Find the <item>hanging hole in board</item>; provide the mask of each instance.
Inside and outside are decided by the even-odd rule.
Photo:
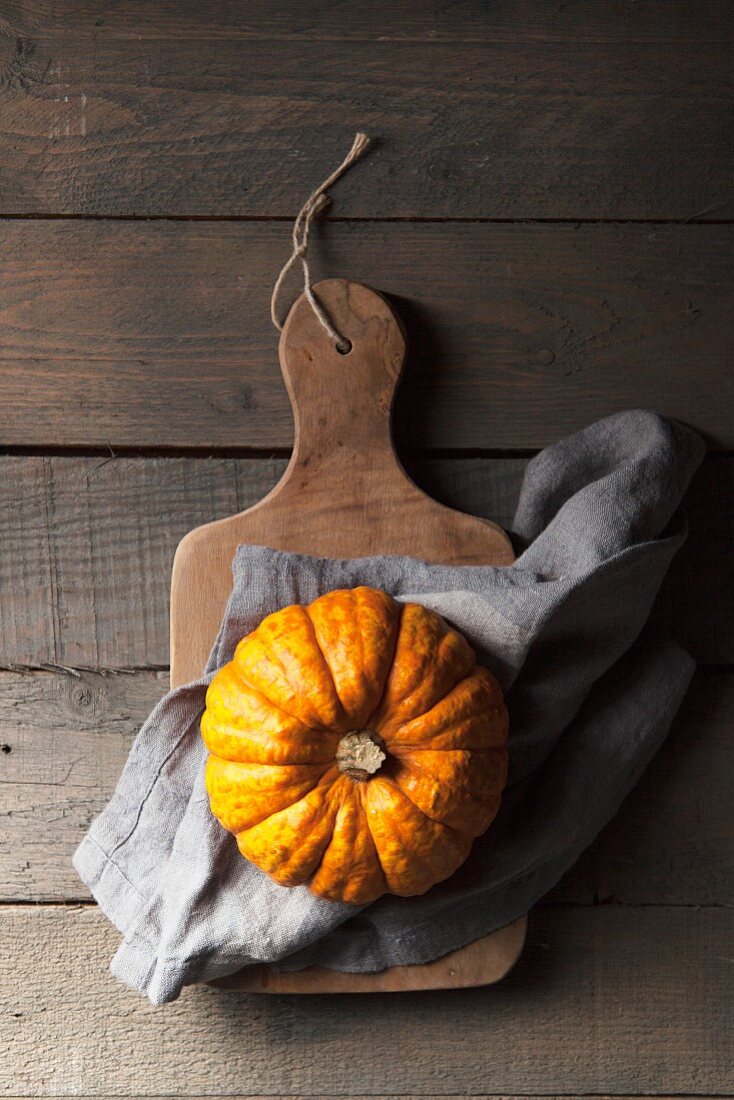
[[[352,350],[353,346],[352,342],[345,338],[339,342],[337,342],[335,346],[338,353],[345,355],[349,354]]]

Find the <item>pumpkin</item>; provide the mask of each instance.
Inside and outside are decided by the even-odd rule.
[[[240,853],[283,887],[305,884],[320,898],[364,905],[387,893],[405,896],[421,894],[450,875],[466,860],[474,838],[485,831],[498,811],[507,771],[507,714],[499,684],[488,670],[479,666],[468,642],[435,613],[415,603],[399,603],[379,589],[362,587],[326,593],[308,606],[291,605],[269,615],[238,644],[233,659],[216,673],[207,692],[201,731],[207,748],[206,785],[212,814],[236,837]]]

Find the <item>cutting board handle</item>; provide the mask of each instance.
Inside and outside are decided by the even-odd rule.
[[[292,307],[282,331],[279,349],[281,367],[295,418],[295,439],[292,467],[301,467],[311,481],[318,471],[319,479],[336,479],[342,486],[346,468],[362,459],[374,476],[382,479],[391,471],[402,479],[403,473],[393,451],[390,426],[391,408],[405,359],[406,343],[400,321],[382,296],[362,284],[335,278],[317,283],[312,290],[340,334],[351,344],[349,352],[342,353],[322,326],[304,294]]]

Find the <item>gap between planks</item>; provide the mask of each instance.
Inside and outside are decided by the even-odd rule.
[[[596,908],[674,910],[699,912],[734,909],[734,905],[723,903],[713,903],[637,902],[627,902],[616,900],[609,902],[605,900],[575,901],[555,901],[542,899],[534,905],[532,909],[551,909],[564,910],[579,909],[588,910]],[[30,899],[6,897],[0,899],[0,908],[36,909],[41,908],[59,908],[71,911],[97,908],[97,903],[90,897],[70,897],[63,898],[42,898]]]
[[[414,223],[418,224],[539,225],[630,225],[671,226],[684,225],[725,226],[734,224],[734,218],[706,218],[707,210],[702,210],[688,216],[674,217],[500,217],[402,216],[398,215],[380,216],[329,216],[323,219],[332,224],[407,224]],[[153,214],[149,215],[125,214],[93,214],[54,212],[32,212],[16,213],[0,213],[0,222],[7,221],[151,222],[237,223],[256,222],[282,222],[292,225],[292,215],[266,214],[219,215],[207,214]],[[711,211],[724,206],[724,202],[711,205]]]

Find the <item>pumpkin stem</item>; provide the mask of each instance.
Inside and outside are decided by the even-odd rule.
[[[338,743],[336,754],[336,760],[340,771],[356,782],[366,781],[379,770],[386,757],[384,740],[374,731],[366,729],[352,731],[344,736]]]

